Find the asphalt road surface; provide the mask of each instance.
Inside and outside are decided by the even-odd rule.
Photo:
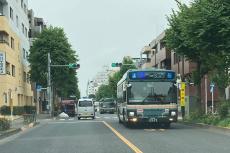
[[[0,140],[0,153],[134,153],[132,152],[141,153],[216,153],[230,153],[230,132],[187,126],[178,123],[172,125],[171,129],[161,129],[161,127],[141,127],[127,128],[120,124],[118,122],[116,115],[112,114],[98,114],[95,120],[86,119],[84,120],[78,120],[75,118],[52,120],[42,120],[40,124],[34,128],[24,131],[10,137]]]

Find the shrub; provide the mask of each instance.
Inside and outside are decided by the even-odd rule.
[[[13,109],[13,115],[17,115],[28,114],[32,114],[36,111],[36,107],[34,106],[14,106]],[[0,109],[1,114],[4,115],[10,115],[11,113],[10,106],[2,106]]]
[[[10,113],[10,107],[8,106],[2,106],[0,109],[1,114],[4,115],[9,115]]]
[[[220,126],[229,127],[230,127],[230,118],[226,118],[226,119],[221,120],[218,125]]]
[[[218,113],[221,118],[223,118],[227,117],[229,112],[228,111],[230,106],[229,102],[230,103],[229,101],[224,101],[220,103],[217,108]]]
[[[4,118],[0,118],[0,131],[8,130],[10,128],[10,124],[9,120],[8,120]]]

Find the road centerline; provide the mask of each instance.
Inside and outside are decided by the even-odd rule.
[[[128,144],[128,147],[132,149],[135,153],[144,153],[142,151],[127,139],[121,134],[110,125],[106,122],[104,121],[103,120],[104,125],[110,129],[117,137],[121,139],[121,141],[123,141],[127,146]]]

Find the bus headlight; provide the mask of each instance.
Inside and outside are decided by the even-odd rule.
[[[175,111],[171,111],[171,116],[176,116],[176,112]]]
[[[129,116],[132,117],[136,114],[133,112],[129,112]]]

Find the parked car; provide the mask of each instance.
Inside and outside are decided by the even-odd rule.
[[[77,111],[78,119],[90,117],[93,119],[95,118],[95,111],[94,104],[92,99],[79,99],[77,106]]]

